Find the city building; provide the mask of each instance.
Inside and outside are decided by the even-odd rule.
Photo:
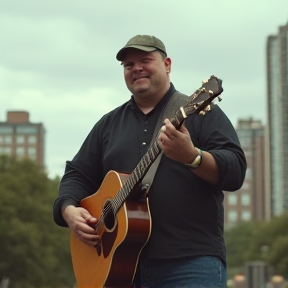
[[[237,224],[244,221],[252,221],[250,220],[262,221],[267,218],[265,205],[266,201],[265,190],[265,169],[264,165],[265,153],[265,128],[261,123],[261,121],[250,118],[248,119],[240,119],[237,124],[236,131],[242,148],[245,154],[247,162],[247,168],[245,180],[241,189],[235,192],[225,192],[224,205],[224,219],[226,228],[232,227]]]
[[[4,154],[11,155],[19,157],[26,157],[34,160],[41,166],[45,167],[45,131],[44,127],[42,123],[31,123],[29,120],[29,113],[24,111],[7,111],[7,117],[6,122],[0,122],[0,154]]]
[[[280,215],[287,211],[288,211],[288,176],[288,117],[288,22],[287,25],[279,27],[277,35],[272,35],[267,38],[266,54],[267,58],[267,113],[268,117],[267,126],[267,153],[267,185],[267,195],[270,195],[270,207],[272,216]]]

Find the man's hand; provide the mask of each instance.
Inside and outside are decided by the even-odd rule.
[[[68,225],[70,229],[72,229],[80,240],[90,246],[94,246],[98,244],[100,240],[100,238],[94,228],[93,228],[97,221],[97,219],[92,216],[86,209],[80,207],[76,207],[72,205],[69,205],[62,209],[62,211],[63,217]]]
[[[183,124],[178,131],[175,127],[174,127],[168,119],[165,119],[164,124],[160,130],[160,134],[157,140],[160,147],[163,151],[167,157],[171,158],[172,160],[177,161],[181,163],[189,163],[193,161],[197,157],[199,153],[192,142],[189,132]]]
[[[165,154],[165,155],[173,160],[184,164],[187,163],[192,163],[199,154],[199,151],[195,147],[191,139],[189,132],[183,124],[178,131],[171,123],[168,119],[165,119],[164,124],[161,128],[159,136],[157,140],[158,144]],[[219,179],[218,168],[217,164],[212,154],[207,151],[202,151],[202,160],[201,165],[199,168],[191,170],[195,174],[207,182],[211,184],[217,184]]]

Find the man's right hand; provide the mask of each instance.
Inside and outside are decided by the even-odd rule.
[[[94,228],[91,228],[96,224],[97,220],[97,219],[90,214],[86,209],[80,207],[76,207],[72,205],[69,205],[62,209],[62,213],[63,217],[70,229],[74,231],[78,238],[85,243],[90,246],[95,246],[99,243],[100,239],[99,235],[97,233]]]

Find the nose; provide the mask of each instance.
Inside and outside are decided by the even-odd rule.
[[[139,62],[136,62],[133,67],[134,69],[134,71],[143,71],[143,63]]]

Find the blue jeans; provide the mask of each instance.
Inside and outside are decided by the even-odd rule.
[[[201,256],[190,259],[172,260],[140,261],[137,273],[135,279],[135,288],[221,288],[226,287],[226,266],[220,258],[212,256]]]

